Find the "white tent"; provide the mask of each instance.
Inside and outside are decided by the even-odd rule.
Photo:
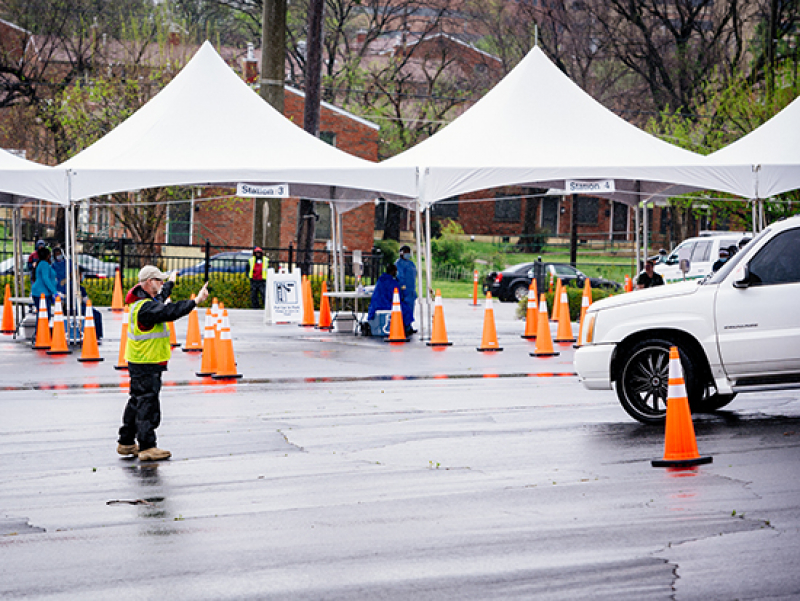
[[[771,119],[735,142],[708,156],[708,161],[714,168],[734,170],[738,173],[747,173],[751,177],[742,177],[733,193],[751,199],[765,199],[800,187],[800,106],[799,97]]]
[[[66,204],[65,194],[66,190],[66,177],[63,171],[26,160],[18,157],[0,148],[0,191],[12,195],[23,197],[25,201],[32,199],[41,199],[62,204]]]
[[[245,84],[222,60],[207,41],[177,76],[147,104],[101,139],[60,166],[68,171],[70,186],[68,199],[72,201],[119,191],[161,186],[215,183],[290,184],[290,194],[319,200],[370,201],[380,194],[388,198],[413,197],[416,189],[415,170],[372,163],[341,151],[305,132],[274,109]]]
[[[704,157],[662,141],[630,124],[604,107],[577,86],[548,59],[540,48],[535,47],[520,64],[477,103],[451,124],[416,146],[388,160],[383,164],[418,167],[423,173],[420,196],[422,206],[460,194],[507,185],[533,185],[563,189],[565,180],[617,179],[615,199],[631,205],[658,192],[677,194],[688,189],[713,189],[735,193],[738,188],[729,170],[710,168]]]

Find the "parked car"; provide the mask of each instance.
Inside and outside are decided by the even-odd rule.
[[[732,232],[723,234],[695,237],[686,239],[669,254],[664,262],[655,264],[655,272],[660,274],[668,284],[681,281],[702,279],[712,272],[712,267],[719,257],[719,249],[726,249],[732,246],[738,248],[738,244],[743,238],[749,240],[750,236]],[[682,257],[689,259],[689,271],[684,275],[679,263]]]
[[[713,411],[728,404],[740,392],[800,388],[800,314],[797,303],[800,293],[800,215],[770,225],[718,270],[704,280],[644,289],[598,301],[590,306],[586,314],[579,348],[573,362],[580,379],[588,389],[611,389],[613,385],[625,412],[643,423],[660,423],[665,419],[668,384],[669,347],[678,346],[688,399],[693,411]]]
[[[211,257],[209,264],[209,273],[246,273],[248,269],[250,259],[252,255],[252,251],[221,252]],[[205,270],[205,261],[201,261],[193,266],[179,270],[179,276],[204,274]]]
[[[77,254],[77,260],[79,267],[83,268],[85,278],[114,278],[115,272],[119,267],[119,263],[104,262],[92,256],[84,254]],[[13,257],[0,262],[0,275],[13,275],[14,271],[13,264]],[[27,264],[27,256],[23,262],[23,269]]]
[[[492,297],[504,302],[517,302],[527,297],[528,290],[534,276],[533,269],[536,262],[528,262],[511,266],[499,273],[493,271],[487,275],[483,284],[483,293],[492,292]],[[577,269],[568,264],[556,263],[544,263],[547,276],[561,278],[564,284],[583,287],[587,276]],[[620,283],[602,278],[590,278],[592,288],[601,288],[616,291],[621,291],[622,287]]]

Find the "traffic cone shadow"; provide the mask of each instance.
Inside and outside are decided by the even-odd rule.
[[[91,300],[86,300],[86,312],[84,324],[83,340],[81,357],[77,358],[79,362],[98,362],[104,360],[99,354]]]
[[[395,287],[393,295],[393,299],[392,310],[390,318],[390,330],[389,335],[385,340],[390,343],[397,343],[408,342],[410,339],[406,337],[402,311],[400,303],[399,290]]]
[[[527,305],[525,332],[521,337],[524,339],[535,339],[536,337],[538,326],[538,312],[537,301],[536,282],[534,279],[529,286]]]
[[[122,323],[120,343],[119,349],[118,362],[113,368],[117,370],[128,370],[128,364],[125,357],[128,335],[129,323],[130,315],[129,308],[126,304],[124,308]]]
[[[678,348],[674,346],[670,348],[669,363],[669,380],[667,400],[667,410],[665,432],[665,448],[663,460],[652,460],[652,467],[673,467],[682,468],[711,463],[714,459],[709,456],[703,457],[699,455],[685,384]]]
[[[493,310],[491,293],[487,291],[486,299],[483,330],[481,346],[476,349],[481,352],[498,352],[504,350],[499,345],[497,337]]]
[[[436,347],[450,346],[453,344],[448,341],[445,323],[441,293],[438,288],[436,292],[434,310],[432,332],[431,340],[425,344],[429,346]]]
[[[333,326],[329,299],[326,295],[327,291],[327,282],[322,281],[320,308],[319,323],[316,327],[322,330],[333,330]]]
[[[122,285],[121,280],[120,269],[115,269],[115,280],[113,289],[111,310],[115,312],[120,312],[124,310]]]
[[[550,332],[550,326],[548,318],[546,298],[544,294],[541,294],[538,314],[539,320],[537,331],[536,343],[534,351],[528,354],[537,357],[544,357],[559,356],[559,352],[554,351],[552,339]]]
[[[559,300],[558,327],[555,342],[560,343],[572,343],[576,341],[572,331],[568,295],[566,286],[561,286],[561,295]]]
[[[202,340],[200,332],[199,323],[198,310],[196,306],[195,308],[188,317],[187,333],[184,347],[182,349],[183,352],[202,352]],[[194,300],[195,296],[193,293],[190,298]]]
[[[48,316],[47,305],[44,294],[41,294],[39,305],[35,343],[32,348],[36,350],[48,350],[51,345],[51,335]]]
[[[4,294],[3,310],[2,325],[0,331],[0,333],[7,334],[13,334],[16,330],[12,304],[11,299],[11,294],[10,285],[6,282]]]
[[[222,324],[222,328],[219,342],[221,342],[217,351],[217,363],[216,372],[212,377],[215,379],[234,379],[241,378],[242,374],[237,373],[229,321],[227,310],[223,309]]]
[[[203,342],[201,365],[201,370],[195,374],[201,377],[212,376],[216,370],[215,326],[217,322],[211,308],[206,308]]]
[[[64,323],[64,319],[61,302],[61,297],[58,295],[54,304],[54,322],[50,349],[46,352],[50,355],[60,355],[71,354],[72,351],[68,348]]]

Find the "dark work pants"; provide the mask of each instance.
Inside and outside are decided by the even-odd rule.
[[[156,446],[156,428],[160,425],[161,417],[159,395],[161,387],[163,367],[152,365],[129,364],[130,384],[130,395],[123,414],[123,424],[119,431],[119,444],[130,445],[137,441],[141,450],[145,450]]]
[[[265,303],[266,281],[264,280],[258,280],[250,279],[250,300],[251,308],[257,309],[264,308]]]

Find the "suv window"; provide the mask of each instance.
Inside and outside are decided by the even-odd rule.
[[[680,255],[685,249],[689,249],[689,256],[692,257],[693,248],[696,242],[685,242],[676,247],[673,251],[669,256],[666,262],[667,264],[672,265],[677,264],[679,261]]]
[[[712,241],[699,241],[696,243],[691,255],[690,260],[693,263],[709,261],[710,254],[712,245]]]
[[[764,246],[749,263],[751,286],[793,283],[800,282],[800,259],[800,229],[792,229],[777,235]]]

